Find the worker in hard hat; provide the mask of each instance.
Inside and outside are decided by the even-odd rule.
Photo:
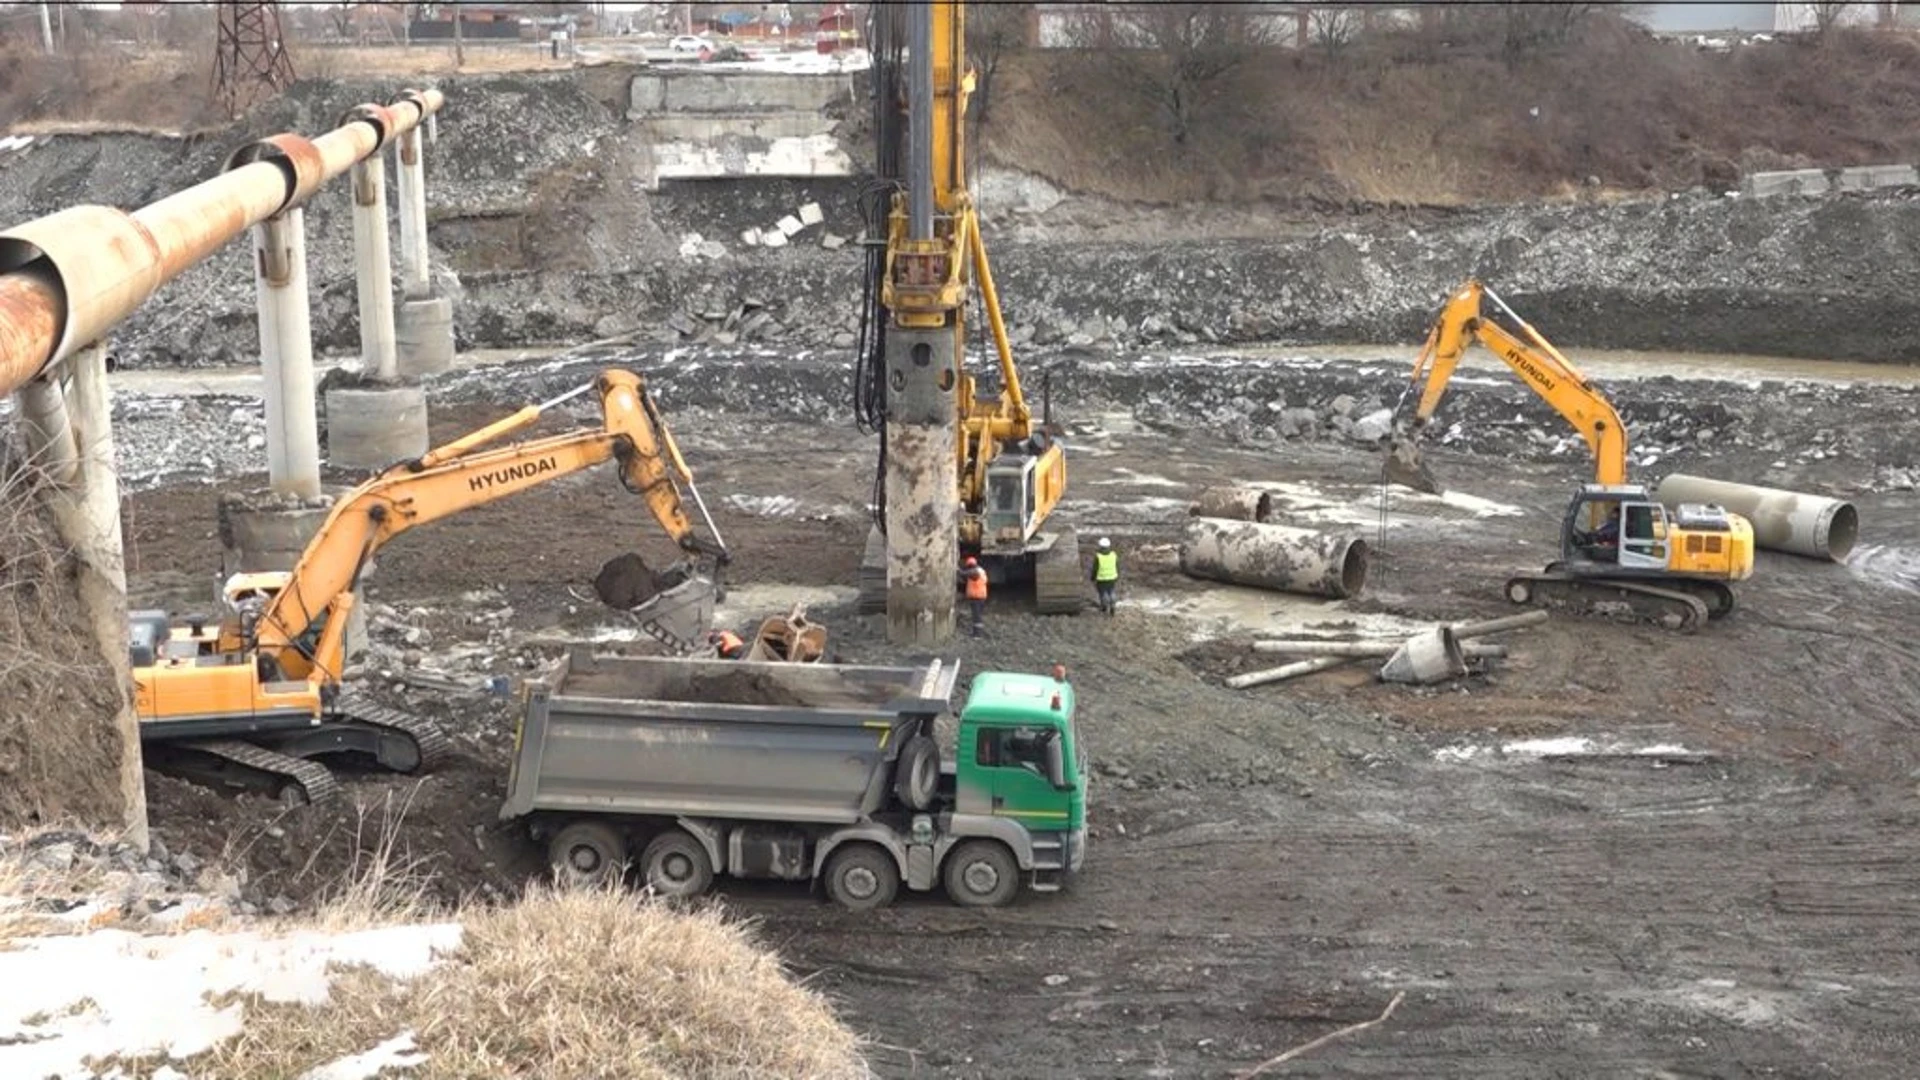
[[[1116,603],[1115,594],[1119,575],[1118,555],[1109,538],[1103,537],[1098,540],[1089,575],[1095,586],[1099,609],[1110,616],[1114,614]]]
[[[988,593],[988,574],[975,557],[969,556],[964,559],[962,578],[964,593],[971,615],[971,637],[981,637],[984,633],[984,616]]]

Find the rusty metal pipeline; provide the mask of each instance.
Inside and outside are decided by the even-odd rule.
[[[7,395],[78,349],[103,338],[165,284],[257,224],[309,198],[319,187],[423,121],[445,103],[439,90],[408,91],[401,97],[405,107],[361,105],[343,125],[312,140],[288,133],[243,146],[220,175],[131,212],[93,205],[70,207],[0,233],[0,395]]]

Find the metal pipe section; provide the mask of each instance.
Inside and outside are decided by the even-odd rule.
[[[1858,538],[1858,514],[1852,503],[1812,494],[1715,480],[1684,474],[1671,474],[1660,481],[1654,494],[1671,512],[1682,503],[1712,503],[1750,520],[1757,546],[1807,557],[1844,561]]]
[[[253,232],[270,486],[275,493],[313,500],[321,494],[315,390],[305,252],[303,210],[296,206],[256,226]]]
[[[1190,516],[1249,521],[1263,523],[1270,522],[1272,515],[1272,499],[1270,493],[1253,488],[1211,487],[1201,491],[1190,508]]]
[[[1180,553],[1181,571],[1191,576],[1268,589],[1336,598],[1356,596],[1364,586],[1368,562],[1368,546],[1358,538],[1261,523],[1198,517],[1189,519]]]
[[[385,189],[384,157],[377,151],[352,166],[352,183],[356,278],[363,370],[379,381],[394,381],[398,375],[392,284],[391,255]]]
[[[1324,657],[1299,661],[1273,668],[1240,674],[1226,679],[1224,684],[1229,688],[1244,689],[1343,666],[1351,662],[1351,657]]]
[[[933,237],[934,200],[933,151],[934,78],[932,0],[914,0],[908,11],[908,87],[910,152],[909,177],[909,239],[930,241]]]
[[[78,349],[102,338],[171,279],[270,216],[304,200],[311,192],[395,135],[414,128],[444,102],[437,90],[410,96],[407,108],[390,110],[392,131],[380,131],[378,122],[365,115],[311,142],[296,136],[278,136],[240,151],[223,174],[132,212],[101,206],[75,206],[0,233],[0,394],[9,394]]]

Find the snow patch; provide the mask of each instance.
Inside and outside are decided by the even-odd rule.
[[[1496,754],[1520,758],[1590,756],[1606,756],[1675,757],[1697,755],[1696,751],[1679,744],[1668,743],[1634,746],[1618,742],[1603,742],[1580,736],[1514,740],[1494,746],[1474,744],[1458,744],[1437,748],[1433,754],[1435,760],[1442,763],[1461,764]]]
[[[412,978],[432,968],[438,955],[458,948],[463,930],[457,923],[382,928],[334,935],[312,930],[273,936],[253,931],[230,933],[196,930],[174,936],[147,936],[111,929],[78,936],[27,938],[0,954],[0,1075],[90,1080],[96,1076],[83,1061],[160,1054],[176,1060],[203,1053],[240,1032],[245,1018],[240,1004],[215,1009],[208,999],[230,993],[256,993],[269,1001],[315,1005],[329,1000],[329,965],[369,967],[394,978]]]
[[[428,1056],[418,1051],[412,1032],[404,1032],[363,1053],[350,1056],[304,1074],[300,1080],[374,1080],[388,1070],[410,1069],[426,1062]]]

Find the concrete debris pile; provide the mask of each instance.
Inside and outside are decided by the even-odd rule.
[[[123,842],[68,829],[49,829],[0,837],[0,928],[38,932],[85,929],[109,925],[133,929],[179,927],[186,920],[209,920],[224,914],[289,913],[299,905],[279,894],[263,896],[249,886],[246,871],[210,864],[187,852],[171,852],[162,840],[153,836],[146,854]],[[270,824],[265,835],[273,839],[285,834]]]
[[[1508,617],[1475,623],[1433,626],[1399,641],[1358,640],[1257,640],[1253,646],[1254,652],[1305,658],[1276,667],[1247,672],[1226,679],[1227,687],[1246,689],[1347,665],[1359,659],[1384,660],[1378,674],[1380,681],[1413,685],[1431,685],[1461,678],[1491,661],[1505,658],[1509,654],[1506,645],[1480,643],[1477,639],[1547,622],[1550,613],[1536,610]]]
[[[822,225],[825,219],[824,211],[818,202],[808,202],[796,208],[794,212],[783,216],[772,225],[762,228],[748,228],[739,235],[743,245],[776,248],[788,246],[809,228]],[[838,250],[848,242],[845,237],[823,230],[820,236],[820,246],[827,250]]]

